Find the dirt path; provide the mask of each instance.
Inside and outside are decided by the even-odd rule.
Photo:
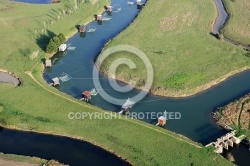
[[[13,161],[13,160],[4,159],[0,157],[0,166],[39,166],[39,164],[30,163],[26,162]]]

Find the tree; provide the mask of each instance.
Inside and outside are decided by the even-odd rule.
[[[61,41],[59,37],[58,36],[54,36],[52,39],[57,47],[61,44]]]
[[[55,36],[52,38],[50,40],[47,46],[46,47],[46,51],[47,53],[51,53],[57,50],[60,45],[66,40],[65,36],[61,33],[59,35]]]
[[[58,35],[58,39],[59,38],[61,43],[62,43],[66,40],[65,36],[61,33]]]
[[[46,51],[47,53],[51,53],[55,51],[56,51],[57,47],[56,43],[52,40],[51,39],[48,45],[47,44]]]

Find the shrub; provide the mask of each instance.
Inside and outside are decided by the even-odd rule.
[[[56,46],[59,46],[61,43],[61,41],[58,36],[54,36],[52,39]]]
[[[57,47],[56,43],[52,40],[50,40],[50,41],[46,48],[46,52],[49,53],[53,53],[51,52],[56,51]]]
[[[65,42],[66,38],[65,37],[61,32],[58,36],[58,38],[59,38],[61,43]]]
[[[0,124],[2,125],[6,125],[7,123],[5,119],[4,118],[0,118]]]
[[[51,53],[56,51],[60,45],[61,44],[66,40],[65,36],[61,33],[59,35],[55,36],[52,38],[50,40],[47,46],[46,47],[46,53]]]
[[[39,117],[41,116],[35,118],[35,119],[41,122],[46,122],[47,123],[51,122],[50,119],[43,117]]]

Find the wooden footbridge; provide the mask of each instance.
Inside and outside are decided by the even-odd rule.
[[[216,148],[214,152],[217,153],[223,153],[223,149],[229,150],[228,149],[229,146],[233,147],[234,143],[237,144],[239,144],[241,142],[241,138],[240,140],[239,138],[235,136],[235,130],[234,130],[219,138],[218,138],[216,142],[212,142],[209,144],[205,146],[207,147],[212,145]]]

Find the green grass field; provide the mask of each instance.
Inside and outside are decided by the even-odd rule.
[[[180,0],[159,0],[156,2],[150,0],[139,16],[132,25],[114,39],[109,46],[110,47],[121,44],[125,44],[135,46],[144,52],[148,57],[152,63],[155,75],[153,87],[153,93],[168,96],[184,96],[196,93],[205,89],[218,82],[218,79],[223,79],[225,75],[233,71],[236,71],[244,67],[250,67],[250,59],[245,56],[246,52],[242,49],[229,43],[217,40],[216,38],[209,34],[211,30],[211,23],[215,20],[217,13],[215,5],[213,1],[203,0],[186,1]],[[125,57],[129,57],[135,62],[138,68],[131,71],[126,65],[120,67],[117,72],[117,78],[126,82],[131,78],[137,81],[140,79],[146,79],[146,73],[142,63],[134,56],[123,52],[111,55],[105,62],[101,70],[106,73],[109,66],[116,58]],[[239,15],[238,20],[242,20]]]
[[[211,150],[206,148],[199,148],[190,141],[164,129],[135,120],[126,119],[98,120],[92,120],[88,119],[80,120],[71,120],[67,117],[69,112],[102,112],[103,110],[87,104],[79,102],[75,99],[60,92],[54,88],[50,87],[43,79],[41,74],[42,70],[41,58],[50,55],[45,55],[41,50],[49,39],[47,35],[63,33],[68,36],[76,32],[75,25],[83,24],[91,19],[94,14],[99,13],[103,10],[103,6],[108,3],[108,0],[102,1],[94,5],[85,4],[73,14],[64,17],[63,20],[55,21],[57,17],[64,7],[64,4],[42,5],[33,5],[14,3],[2,0],[0,6],[1,43],[2,47],[0,51],[0,67],[11,71],[18,75],[24,83],[21,87],[14,87],[8,84],[0,84],[0,125],[12,128],[57,134],[83,139],[105,148],[126,159],[134,165],[224,165],[230,165],[230,163],[222,157],[211,152]],[[160,71],[166,66],[171,66],[172,74],[178,71],[180,75],[186,74],[184,69],[192,71],[185,80],[187,80],[189,86],[200,85],[197,83],[192,84],[192,81],[200,80],[202,77],[206,78],[204,82],[228,72],[231,64],[230,70],[238,69],[240,67],[248,65],[249,60],[244,58],[243,51],[226,43],[220,42],[208,35],[209,31],[203,27],[205,25],[209,30],[210,22],[214,19],[215,13],[212,3],[203,0],[190,3],[183,1],[163,1],[165,0],[153,1],[149,0],[149,4],[140,15],[137,21],[123,33],[116,38],[113,42],[120,44],[127,43],[121,40],[122,35],[128,36],[137,32],[137,39],[134,39],[135,45],[147,53],[154,51],[159,51],[151,55],[165,58],[165,54],[161,54],[161,50],[170,52],[169,57],[171,61],[160,62],[158,66],[153,62],[155,67]],[[166,27],[162,26],[163,30],[157,29],[153,29],[159,25],[157,16],[157,12],[151,12],[155,6],[161,11],[164,16],[160,19],[168,20],[172,20],[180,13],[187,13],[180,18],[190,26],[183,25],[187,30],[177,28],[178,21]],[[142,28],[140,24],[147,19],[148,13],[152,13],[152,18],[157,18],[147,27]],[[34,76],[40,83],[36,82],[24,72],[30,70],[37,62],[38,64],[34,70],[32,69]],[[157,44],[151,45],[148,43],[142,44],[139,37],[148,42],[152,39]],[[37,50],[41,53],[31,61],[30,55]],[[218,74],[211,71],[212,66],[218,71],[225,69]],[[175,41],[174,38],[191,39],[192,42],[184,40]],[[200,71],[202,65],[205,75],[197,73],[199,68]],[[221,67],[213,63],[224,60]],[[164,84],[159,77],[155,81],[155,83]],[[49,33],[42,33],[45,29],[44,20]],[[203,63],[195,68],[197,62]],[[190,19],[193,17],[197,18],[190,22]],[[163,58],[155,58],[156,62]],[[127,44],[133,44],[130,39]],[[191,75],[195,77],[190,82]],[[189,30],[195,28],[196,32]],[[162,38],[163,31],[166,36]],[[196,19],[202,20],[203,22],[196,21]],[[169,21],[163,21],[168,25]],[[139,34],[138,31],[136,27],[141,30]],[[191,58],[195,60],[192,64]],[[185,5],[185,9],[180,8]],[[148,32],[148,36],[143,32]],[[194,74],[196,69],[197,76]],[[219,52],[220,54],[212,55]],[[187,54],[184,56],[180,53]],[[185,59],[186,63],[182,63]],[[170,84],[174,87],[174,83]],[[170,70],[168,67],[166,71]]]
[[[250,45],[250,5],[249,0],[223,0],[224,4],[225,4],[230,15],[230,17],[226,26],[224,27],[223,32],[225,36],[229,37],[229,38],[244,44]]]

